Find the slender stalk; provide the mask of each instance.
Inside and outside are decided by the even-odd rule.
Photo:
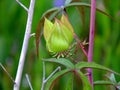
[[[45,62],[43,60],[43,77],[41,90],[45,90],[44,89],[46,83],[56,72],[61,70],[61,67],[59,65],[46,79],[45,77],[46,73],[44,72],[46,72],[45,67]]]
[[[44,90],[45,82],[45,70],[46,72],[45,67],[45,62],[43,60],[43,77],[41,90]]]
[[[88,55],[88,62],[92,62],[93,58],[93,53],[94,39],[94,35],[95,29],[94,31],[95,25],[95,17],[96,13],[95,15],[96,11],[96,0],[91,0],[91,8],[90,21],[90,27],[89,38],[89,42]],[[88,68],[88,74],[89,72],[88,78],[92,86],[93,86],[93,82],[92,69]]]
[[[19,61],[19,63],[16,76],[15,83],[13,89],[15,90],[19,90],[20,85],[21,81],[22,74],[25,60],[27,50],[30,36],[31,30],[32,21],[33,15],[34,10],[35,0],[31,0],[30,3],[30,5],[28,11],[28,17],[26,26],[26,30],[23,43],[22,49]]]
[[[47,82],[56,72],[61,70],[61,67],[59,66],[46,78],[45,82]]]
[[[76,34],[74,32],[74,37],[77,42],[82,50],[86,57],[88,57],[88,55],[87,51],[83,45],[82,44],[80,40]]]
[[[30,88],[30,90],[33,90],[33,88],[29,78],[28,74],[24,75],[26,76],[27,81]]]
[[[16,2],[28,12],[28,8],[22,4],[19,0],[16,0]]]
[[[0,63],[1,68],[3,69],[8,76],[12,81],[15,85],[15,82],[11,75],[8,73],[4,66]]]

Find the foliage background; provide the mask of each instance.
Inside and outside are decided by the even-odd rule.
[[[100,64],[110,68],[115,71],[120,73],[120,21],[120,5],[119,0],[108,0],[97,0],[97,7],[98,7],[103,10],[110,14],[116,21],[115,21],[108,17],[98,12],[96,14],[96,30],[95,35],[94,54],[94,61]],[[0,0],[0,61],[11,75],[14,79],[15,77],[19,58],[23,40],[25,28],[26,24],[27,14],[16,2],[15,0]],[[24,69],[23,77],[21,85],[21,90],[29,90],[29,88],[25,78],[25,74],[28,73],[30,77],[31,82],[34,89],[35,90],[40,90],[42,78],[42,63],[40,59],[36,57],[35,37],[32,37],[29,42],[29,46]],[[69,18],[74,28],[76,33],[80,38],[82,40],[87,39],[88,41],[89,27],[89,21],[90,9],[88,8],[81,8],[79,9],[84,9],[84,15],[77,12],[79,11],[74,8],[69,8],[67,10],[69,14]],[[54,7],[53,0],[36,0],[35,11],[33,21],[32,29],[32,33],[35,33],[37,25],[40,19],[40,18],[45,11],[53,7]],[[13,86],[13,82],[9,79],[5,72],[0,68],[0,90],[11,90]],[[43,44],[40,44],[40,57],[46,58],[50,57],[45,48],[45,42],[43,38],[42,41]],[[105,73],[97,70],[94,70],[94,80],[100,80],[106,78],[104,77]],[[55,68],[58,65],[50,63],[46,63],[46,76],[48,76]],[[60,80],[60,83],[56,85],[57,89],[59,86],[59,90],[64,90],[65,84],[66,79],[67,81],[67,75]],[[95,90],[101,90],[102,87],[105,90],[106,90],[106,86],[97,86],[96,85]],[[23,2],[27,7],[29,4],[29,0],[21,0],[21,2]],[[88,3],[90,3],[90,0],[79,0]],[[82,56],[78,54],[78,59],[82,59]],[[119,81],[120,77],[117,77],[117,81]],[[79,81],[78,84],[80,84]]]

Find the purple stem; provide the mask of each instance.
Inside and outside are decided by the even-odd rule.
[[[93,57],[93,53],[94,39],[94,35],[95,29],[94,31],[95,26],[95,22],[96,8],[96,0],[91,0],[91,8],[90,21],[90,27],[89,38],[89,42],[88,55],[88,62],[92,62]],[[89,72],[88,78],[93,88],[93,80],[92,73],[92,69],[88,68],[88,74]]]

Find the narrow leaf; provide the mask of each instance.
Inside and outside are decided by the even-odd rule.
[[[50,58],[48,59],[42,59],[45,61],[53,62],[61,64],[68,68],[73,69],[74,67],[74,66],[70,61],[70,60],[63,58],[57,58],[59,59],[55,58]]]
[[[97,64],[93,62],[80,62],[76,64],[75,67],[76,68],[78,69],[87,68],[99,69],[108,71],[113,73],[119,76],[120,76],[120,74],[112,70],[101,65]]]
[[[96,81],[95,80],[94,85],[115,85],[113,82],[109,81],[105,81],[101,80],[103,81]]]
[[[78,71],[77,71],[80,76],[81,79],[83,84],[83,90],[92,90],[92,86],[90,84],[89,80],[87,78],[82,72]]]
[[[69,76],[67,81],[65,85],[66,85],[65,90],[73,90],[73,80],[74,78],[73,73],[69,73]]]
[[[91,5],[87,3],[79,2],[75,2],[71,3],[65,6],[65,8],[72,7],[76,6],[77,7],[83,6],[91,8]],[[107,16],[113,20],[115,19],[110,15],[104,11],[98,8],[96,8],[97,11]]]
[[[54,76],[50,78],[46,84],[45,89],[46,90],[52,90],[53,87],[55,83],[54,82],[65,74],[69,72],[71,70],[67,69],[65,70],[64,70],[57,72]]]
[[[56,7],[48,10],[44,13],[43,14],[41,18],[42,20],[45,16],[47,18],[52,14],[58,10],[60,9]]]

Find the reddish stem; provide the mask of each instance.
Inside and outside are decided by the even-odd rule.
[[[87,51],[83,45],[82,44],[77,35],[74,33],[74,37],[77,42],[82,50],[86,57],[88,57]]]
[[[91,8],[90,21],[90,27],[89,38],[89,42],[88,55],[88,62],[92,62],[93,57],[93,53],[94,39],[94,35],[95,29],[94,31],[95,24],[95,20],[96,6],[96,0],[91,0]],[[93,86],[93,80],[92,73],[92,69],[89,68],[88,70],[89,76],[88,74],[88,78],[92,86]]]

